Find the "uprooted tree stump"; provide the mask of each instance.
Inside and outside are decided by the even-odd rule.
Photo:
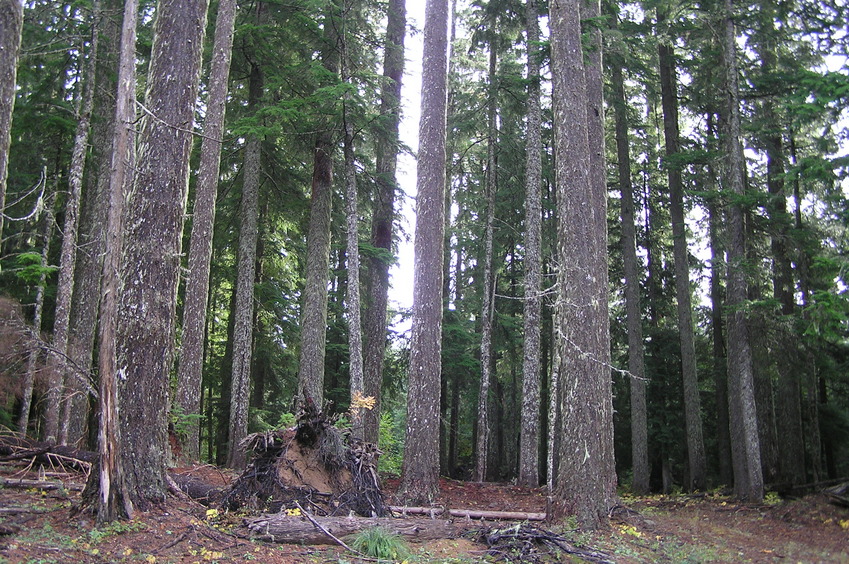
[[[221,506],[230,510],[245,508],[262,511],[277,512],[300,505],[315,515],[328,516],[355,514],[366,517],[384,517],[388,511],[380,486],[375,463],[380,453],[375,445],[357,440],[347,440],[325,415],[309,402],[294,429],[277,430],[250,435],[239,446],[253,452],[253,460],[225,495]]]

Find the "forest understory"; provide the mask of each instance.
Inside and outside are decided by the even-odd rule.
[[[641,497],[623,496],[613,513],[610,528],[595,532],[577,532],[572,524],[507,520],[487,521],[454,517],[447,530],[457,531],[442,538],[406,542],[410,552],[402,559],[408,562],[471,562],[475,561],[550,562],[845,562],[849,561],[849,511],[822,493],[792,499],[769,495],[765,504],[743,505],[718,491],[699,494],[657,495]],[[246,527],[259,513],[247,510],[227,511],[204,505],[185,496],[170,495],[166,503],[136,514],[133,519],[98,527],[91,512],[79,510],[86,474],[86,463],[77,471],[67,465],[69,458],[54,458],[53,466],[39,464],[34,457],[14,459],[7,455],[0,464],[0,563],[129,562],[170,563],[209,562],[369,562],[340,545],[351,540],[327,538],[318,544],[286,544],[262,539]],[[546,490],[517,487],[511,484],[465,482],[442,479],[436,507],[457,510],[539,513],[546,509]],[[171,476],[189,476],[196,482],[225,490],[238,480],[234,472],[206,464],[172,469]],[[390,506],[399,480],[382,475],[380,484]],[[279,508],[285,519],[308,521],[300,512]],[[403,522],[405,518],[396,514],[394,521]],[[544,539],[559,539],[555,544]]]

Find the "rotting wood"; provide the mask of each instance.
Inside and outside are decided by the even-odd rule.
[[[546,520],[546,513],[530,512],[490,511],[485,510],[463,509],[449,509],[448,514],[453,517],[460,517],[472,519],[499,520],[511,520],[542,521]],[[427,515],[433,518],[444,514],[446,510],[442,507],[416,507],[390,506],[389,509],[394,513],[405,515]]]
[[[479,524],[469,521],[454,522],[443,520],[420,518],[405,519],[391,518],[338,517],[311,517],[322,528],[338,538],[343,538],[367,529],[379,527],[403,537],[408,541],[415,542],[440,539],[455,538]],[[336,542],[310,521],[303,517],[291,516],[284,514],[264,515],[257,518],[245,519],[244,523],[253,538],[284,544],[336,544]]]

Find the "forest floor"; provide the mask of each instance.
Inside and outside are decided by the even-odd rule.
[[[82,474],[40,471],[17,464],[0,466],[0,563],[108,563],[127,562],[174,563],[235,562],[289,563],[366,562],[337,545],[305,546],[276,544],[250,539],[242,523],[244,515],[218,513],[191,501],[172,498],[164,505],[136,515],[134,519],[96,528],[91,512],[73,513],[85,478]],[[567,538],[572,546],[596,552],[601,561],[621,563],[658,562],[849,562],[849,509],[831,505],[822,494],[791,500],[770,499],[774,502],[755,506],[739,504],[720,494],[623,497],[608,530],[592,533],[577,533],[566,525],[533,524]],[[544,490],[522,488],[506,484],[484,484],[442,480],[440,502],[449,508],[533,512],[545,512]],[[484,545],[468,537],[409,544],[412,552],[405,562],[436,562],[459,563],[497,560]],[[190,469],[195,476],[224,486],[235,477],[210,466]],[[562,552],[538,558],[539,562],[582,562],[580,558]],[[39,486],[20,487],[20,479],[61,482],[59,489],[43,489]],[[391,494],[397,486],[397,480],[385,480],[384,491]],[[513,562],[530,561],[534,555],[514,556]]]

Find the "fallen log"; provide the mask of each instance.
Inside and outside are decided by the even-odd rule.
[[[546,520],[546,513],[518,512],[489,511],[483,510],[450,509],[449,514],[455,517],[463,517],[471,519],[500,520],[540,521]]]
[[[220,502],[224,495],[224,489],[210,484],[202,480],[189,475],[174,473],[173,472],[168,475],[178,490],[192,499],[206,506],[211,506],[216,505]]]
[[[320,529],[325,530],[337,538],[343,538],[374,527],[379,527],[403,537],[412,542],[451,538],[455,538],[474,527],[480,525],[469,521],[454,522],[443,520],[416,518],[408,519],[390,518],[342,517],[312,517],[316,524],[305,518],[283,514],[270,515],[266,514],[257,518],[245,519],[244,524],[251,533],[253,538],[273,542],[287,544],[336,544],[336,541]]]
[[[845,482],[824,490],[824,494],[828,497],[831,503],[837,505],[844,507],[849,507],[849,481],[845,481]]]
[[[546,520],[546,513],[532,512],[515,512],[463,509],[449,509],[448,514],[453,517],[460,517],[470,519],[501,520],[540,521]],[[427,515],[432,518],[445,513],[445,509],[441,507],[416,507],[390,506],[390,510],[394,513],[405,515]]]
[[[8,479],[0,478],[0,486],[12,488],[31,488],[41,490],[66,490],[81,491],[84,485],[77,483],[66,483],[55,481],[48,481],[25,479]]]

